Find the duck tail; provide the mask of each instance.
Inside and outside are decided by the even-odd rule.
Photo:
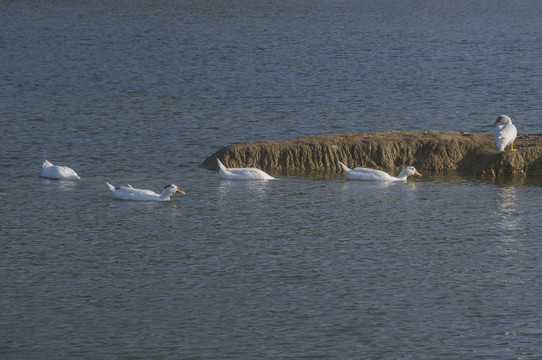
[[[55,165],[52,164],[54,163],[49,162],[51,161],[45,160],[42,165],[42,168],[47,168]]]
[[[346,165],[341,162],[339,162],[341,167],[342,167],[343,170],[347,172],[351,170],[351,169],[346,166]]]
[[[216,159],[219,166],[221,172],[226,173],[228,172],[228,169],[222,164],[218,158]]]
[[[106,182],[107,185],[111,191],[114,191],[115,189],[115,187],[108,182]]]

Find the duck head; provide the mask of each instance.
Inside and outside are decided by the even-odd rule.
[[[402,170],[398,176],[398,177],[409,176],[413,176],[422,177],[422,175],[412,166],[407,166]]]
[[[177,185],[173,184],[168,184],[170,185],[166,185],[162,191],[162,196],[166,196],[169,197],[174,194],[177,193],[184,195],[186,193],[180,189],[179,188]]]
[[[502,125],[510,124],[512,123],[511,118],[505,115],[500,115],[496,120],[493,125],[495,126]]]

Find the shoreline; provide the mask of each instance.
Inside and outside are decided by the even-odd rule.
[[[394,173],[409,165],[415,166],[419,170],[439,173],[456,172],[470,176],[542,175],[542,135],[519,134],[514,144],[518,151],[498,153],[491,133],[477,133],[425,130],[427,131],[400,131],[365,133],[349,133],[330,135],[311,135],[280,141],[261,141],[230,145],[224,147],[205,159],[201,166],[213,170],[218,170],[216,158],[220,159],[227,167],[254,167],[264,170],[282,171],[287,170],[312,170],[341,172],[339,161],[350,167],[358,166],[379,169]]]

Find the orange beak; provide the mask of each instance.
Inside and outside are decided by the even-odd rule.
[[[414,175],[418,177],[422,177],[422,176],[417,170]]]
[[[185,195],[185,192],[179,189],[175,192],[183,195]]]

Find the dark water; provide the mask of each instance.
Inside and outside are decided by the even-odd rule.
[[[540,205],[542,182],[540,177],[484,180],[426,173],[422,179],[396,185],[347,181],[342,174],[300,174],[265,183],[219,181],[217,174],[197,166],[220,147],[237,142],[291,138],[311,134],[425,129],[488,132],[498,114],[510,115],[521,133],[540,133],[539,122],[542,76],[542,3],[535,1],[488,1],[466,1],[250,1],[60,2],[0,1],[0,141],[1,145],[0,180],[0,357],[4,359],[249,359],[253,358],[392,359],[536,359],[542,356]],[[104,181],[156,190],[175,182],[188,193],[167,203],[114,201]],[[44,159],[73,167],[84,179],[78,183],[39,178]]]

